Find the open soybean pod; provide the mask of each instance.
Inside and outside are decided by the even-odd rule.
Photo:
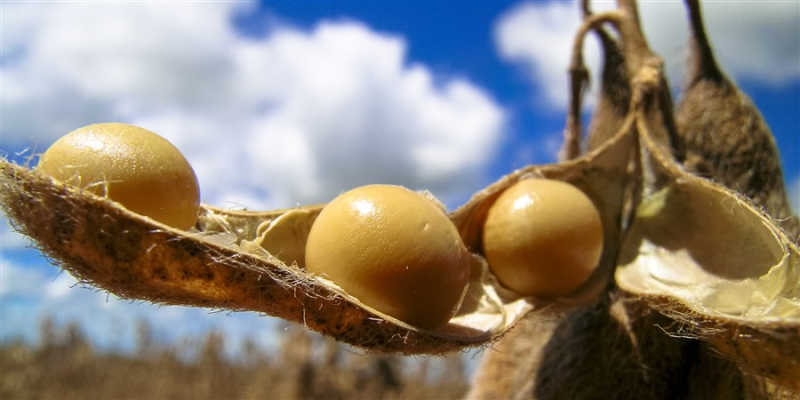
[[[296,259],[301,257],[311,225],[323,206],[313,206],[265,212],[231,211],[202,206],[196,227],[188,231],[180,231],[133,213],[110,200],[65,185],[37,171],[31,171],[3,160],[0,169],[2,173],[2,207],[17,229],[33,239],[41,251],[84,283],[104,289],[123,298],[144,300],[159,304],[185,305],[237,311],[255,311],[300,323],[321,333],[364,348],[401,353],[442,352],[465,346],[476,341],[468,336],[459,341],[423,333],[396,323],[388,322],[334,286],[308,275],[300,268]]]
[[[641,201],[623,242],[615,278],[619,287],[631,297],[644,300],[650,306],[678,322],[674,330],[707,341],[719,351],[737,362],[742,369],[773,380],[789,388],[800,389],[800,252],[775,222],[744,197],[710,181],[689,175],[662,152],[653,139],[653,131],[659,129],[645,109],[637,111],[645,178],[640,192]]]
[[[661,59],[649,50],[639,27],[634,2],[623,2],[618,12],[588,18],[584,26],[588,28],[600,22],[612,22],[619,31],[632,92],[629,116],[633,115],[637,147],[635,184],[629,188],[635,207],[625,227],[615,274],[616,284],[629,301],[644,303],[677,322],[669,331],[679,337],[694,337],[711,344],[717,351],[734,360],[745,373],[763,377],[792,390],[800,389],[800,255],[791,231],[798,221],[788,208],[781,175],[773,140],[763,122],[755,123],[752,132],[727,119],[752,119],[755,109],[740,110],[741,104],[750,105],[730,82],[723,82],[730,94],[727,99],[711,93],[705,101],[697,104],[698,90],[712,90],[699,85],[689,88],[689,104],[682,108],[691,114],[710,113],[704,121],[685,120],[680,126],[673,121],[672,105]],[[720,176],[726,172],[715,172],[710,180],[692,175],[694,160],[684,157],[710,152],[746,152],[752,142],[761,143],[753,159],[737,158],[735,162],[753,165],[759,175],[753,182],[769,182],[768,189],[736,185],[737,179]],[[715,64],[701,27],[698,4],[690,0],[688,6],[699,53],[693,57]],[[727,149],[706,139],[687,138],[687,130],[699,127],[722,137],[733,148]],[[704,160],[713,166],[720,160]],[[706,67],[695,74],[709,73]]]
[[[573,153],[580,147],[568,141],[570,159],[558,164],[527,167],[513,172],[478,193],[449,216],[473,256],[468,293],[459,311],[446,325],[425,331],[372,309],[332,283],[306,273],[303,269],[307,236],[323,205],[263,212],[224,210],[202,205],[197,225],[188,231],[177,230],[130,212],[108,199],[64,185],[36,171],[0,161],[1,206],[19,230],[32,238],[44,253],[82,281],[129,299],[241,311],[255,311],[300,323],[320,333],[365,349],[403,354],[436,354],[493,343],[538,310],[570,310],[610,298],[609,293],[619,289],[628,302],[661,312],[679,324],[679,334],[700,338],[736,361],[741,368],[789,388],[800,389],[800,258],[797,247],[775,222],[748,199],[716,183],[693,176],[683,169],[683,144],[676,132],[669,90],[658,58],[647,48],[632,2],[623,1],[619,11],[587,17],[578,39],[600,24],[611,24],[618,31],[617,44],[625,74],[611,74],[609,79],[627,79],[631,97],[627,115],[600,126],[614,126],[615,132],[592,132],[606,139],[590,141],[592,149],[581,156]],[[546,178],[570,183],[587,195],[599,212],[603,228],[603,250],[596,269],[589,279],[569,295],[544,298],[514,294],[498,283],[484,257],[480,236],[490,209],[505,190],[525,178]],[[618,331],[608,331],[615,336],[588,336],[608,347],[621,340]],[[579,140],[580,122],[573,117],[570,140]],[[571,116],[579,115],[580,102],[577,98]],[[567,339],[556,335],[542,339],[552,342]],[[623,96],[610,100],[618,107]],[[658,340],[673,340],[663,334]]]
[[[697,1],[688,0],[688,8],[693,27],[697,64],[707,63],[694,72],[697,76],[685,100],[692,104],[682,106],[683,114],[711,113],[712,117],[701,121],[679,113],[678,118],[687,118],[672,132],[671,114],[661,111],[672,107],[663,103],[668,91],[660,64],[655,58],[643,64],[634,80],[636,94],[632,105],[638,131],[641,179],[636,192],[638,206],[623,242],[615,278],[619,287],[631,297],[644,300],[647,304],[676,321],[675,333],[704,340],[733,361],[746,373],[767,378],[787,388],[800,390],[800,253],[790,230],[798,224],[788,207],[774,140],[759,115],[754,126],[743,126],[736,121],[753,119],[758,112],[730,81],[725,81],[726,89],[710,88],[714,83],[697,83],[715,64],[703,31]],[[731,160],[755,169],[757,185],[767,181],[769,187],[735,184],[742,178],[722,175],[740,173],[736,169],[718,165],[711,181],[693,175],[695,159],[688,158],[683,166],[676,161],[675,151],[693,156],[710,152],[747,152],[753,142],[761,143],[752,160],[730,155]],[[728,142],[728,147],[708,140],[698,143],[694,133],[685,131],[699,126]],[[704,102],[698,104],[699,91],[711,91]],[[727,99],[713,91],[728,91]],[[713,168],[720,160],[706,160]]]
[[[37,246],[55,262],[85,283],[102,288],[123,298],[147,300],[155,303],[196,306],[238,311],[255,311],[297,322],[323,334],[365,349],[406,354],[436,354],[487,344],[498,338],[527,312],[541,305],[577,303],[591,298],[599,292],[612,273],[615,248],[618,237],[623,187],[627,182],[626,166],[632,138],[623,132],[602,148],[584,158],[563,164],[526,168],[513,173],[476,195],[464,206],[450,215],[473,254],[469,290],[460,310],[448,324],[433,330],[423,330],[379,312],[350,295],[331,282],[308,274],[303,268],[308,234],[323,205],[263,212],[223,210],[203,204],[196,226],[188,231],[178,230],[131,212],[113,201],[59,182],[41,173],[2,160],[0,166],[3,192],[2,203],[4,210],[19,230],[34,240]],[[585,192],[601,211],[606,236],[617,239],[606,241],[600,268],[574,295],[542,303],[533,298],[524,298],[501,288],[492,276],[476,242],[483,222],[482,217],[496,196],[513,183],[525,177],[542,177],[570,182]]]

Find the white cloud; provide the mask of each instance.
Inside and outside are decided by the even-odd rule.
[[[234,40],[234,34],[226,29],[226,18],[233,6],[229,3],[199,3],[191,7],[174,3],[8,3],[3,6],[3,40],[11,38],[15,55],[2,67],[4,124],[7,142],[16,137],[32,138],[47,144],[67,131],[89,123],[113,119],[125,119],[136,113],[157,112],[166,108],[199,106],[214,107],[215,103],[225,104],[225,57],[214,57]]]
[[[0,72],[5,83],[3,99],[5,143],[34,139],[42,148],[67,131],[89,123],[113,120],[131,122],[160,133],[182,149],[198,173],[204,201],[217,205],[242,204],[254,208],[281,207],[329,200],[339,192],[363,184],[384,182],[429,189],[444,198],[463,198],[480,187],[483,171],[494,154],[505,117],[502,109],[487,94],[466,80],[436,76],[425,66],[407,61],[407,44],[399,37],[374,31],[355,22],[321,23],[307,32],[277,24],[265,40],[240,37],[228,22],[238,6],[228,3],[48,3],[31,12],[26,3],[4,8],[4,22],[22,14],[26,22],[3,36],[20,34],[12,47],[20,50]]]
[[[537,106],[550,105],[556,109],[565,108],[568,102],[568,68],[570,61],[574,35],[580,24],[580,10],[576,3],[542,2],[528,2],[519,4],[504,14],[498,21],[495,28],[495,40],[500,56],[523,67],[529,78],[538,88]],[[584,56],[586,65],[598,65],[599,55],[596,46],[584,46],[586,52]],[[586,100],[590,100],[595,96],[588,96]]]
[[[753,1],[733,2],[703,2],[702,7],[707,30],[718,60],[724,69],[738,79],[749,79],[772,85],[778,85],[800,79],[800,2],[786,1],[757,2]],[[667,23],[663,16],[666,11],[658,7],[659,3],[646,2],[641,6],[644,19],[653,29],[648,35],[661,41],[672,39],[674,48],[686,41],[686,35],[679,36],[674,34],[677,24]],[[681,18],[681,24],[687,19],[680,6],[678,11],[669,12]],[[672,3],[673,7],[683,5]],[[664,8],[671,4],[663,4]]]
[[[0,299],[6,296],[25,295],[31,295],[36,296],[42,292],[40,284],[46,280],[45,275],[41,270],[27,269],[10,260],[3,255],[0,259]]]
[[[800,2],[729,2],[703,2],[704,20],[718,60],[727,73],[735,79],[746,79],[770,85],[778,85],[800,79]],[[536,87],[542,89],[536,104],[550,104],[561,109],[566,108],[568,99],[568,68],[573,37],[578,28],[580,17],[579,5],[574,2],[526,2],[515,6],[496,22],[496,43],[500,56],[523,67]],[[654,51],[664,57],[668,75],[674,85],[683,81],[683,64],[688,56],[688,17],[682,2],[650,2],[639,2],[639,8],[646,37]],[[584,46],[586,64],[594,73],[599,67],[600,58],[596,40],[592,38]],[[593,2],[596,13],[614,8],[613,2]],[[587,99],[591,105],[594,96],[590,93]]]
[[[263,185],[281,188],[274,191],[287,194],[291,201],[325,201],[340,190],[367,183],[386,181],[445,193],[476,177],[493,154],[502,123],[502,111],[479,89],[462,80],[451,80],[440,86],[434,84],[434,78],[427,68],[419,64],[406,65],[406,44],[398,37],[377,34],[366,27],[355,23],[322,23],[309,33],[289,30],[274,33],[268,41],[241,47],[237,59],[243,61],[244,79],[257,105],[266,108],[243,129],[253,132],[246,143],[253,170],[265,173],[259,180]]]
[[[779,85],[800,79],[800,2],[727,2],[705,2],[701,4],[705,27],[719,64],[735,80],[747,79],[769,85]],[[683,64],[689,55],[688,36],[689,38],[688,17],[682,2],[642,2],[639,7],[646,35],[653,49],[664,57],[668,72],[674,84],[682,83],[684,70]]]

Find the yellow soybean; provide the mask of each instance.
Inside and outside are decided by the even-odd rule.
[[[199,188],[196,176],[189,163],[175,146],[157,134],[135,126],[119,123],[103,123],[86,126],[69,133],[58,140],[42,155],[38,169],[61,181],[84,189],[101,196],[106,196],[133,212],[143,215],[175,228],[186,230],[196,223],[200,202]]]
[[[313,225],[309,235],[306,251],[306,266],[308,271],[328,278],[366,305],[414,326],[426,329],[434,329],[444,324],[455,314],[464,296],[468,283],[471,256],[462,241],[455,227],[442,210],[426,197],[399,186],[383,185],[371,185],[355,189],[340,195],[325,207]]]
[[[532,296],[567,296],[585,282],[598,265],[603,246],[603,233],[600,215],[593,203],[581,190],[565,182],[542,179],[527,179],[518,182],[500,195],[489,211],[483,233],[483,250],[490,267],[502,285],[520,294]]]

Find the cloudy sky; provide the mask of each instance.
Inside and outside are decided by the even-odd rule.
[[[431,190],[453,209],[475,192],[514,168],[554,161],[561,139],[567,96],[568,51],[579,20],[578,4],[567,2],[459,1],[327,2],[281,1],[257,3],[243,2],[128,2],[0,3],[0,153],[20,161],[45,150],[59,136],[90,123],[114,121],[133,123],[163,135],[183,151],[198,173],[204,203],[221,206],[266,209],[328,201],[346,189],[369,183],[390,183]],[[50,266],[2,221],[0,230],[0,341],[22,336],[34,340],[40,317],[54,314],[58,321],[80,320],[100,346],[129,346],[137,319],[149,320],[164,341],[213,328],[227,332],[232,338],[257,333],[268,343],[270,319],[244,314],[209,314],[207,310],[152,306],[121,301],[107,294],[76,287],[74,278]],[[795,200],[800,192],[800,114],[800,2],[710,2],[705,5],[707,23],[718,57],[729,74],[752,96],[775,133]],[[650,44],[666,59],[670,81],[678,85],[687,51],[686,17],[681,2],[644,2],[640,9]],[[586,45],[588,61],[598,63],[599,56],[594,39]],[[597,9],[607,9],[612,5],[598,2]]]

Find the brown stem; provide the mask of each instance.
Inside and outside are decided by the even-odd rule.
[[[591,9],[590,8],[590,4],[591,0],[582,0],[582,10],[584,19],[592,15]]]
[[[583,94],[587,85],[588,77],[588,73],[585,67],[582,65],[572,65],[569,70],[570,74],[570,89],[571,89],[569,110],[567,115],[566,128],[564,132],[564,145],[561,151],[560,160],[570,160],[580,156],[580,145],[582,133],[581,108]]]
[[[641,31],[640,26],[640,22],[638,10],[638,6],[636,0],[617,0],[618,10],[623,14],[628,16],[637,28]]]
[[[584,38],[590,30],[598,29],[602,24],[609,23],[616,27],[619,30],[623,20],[623,16],[618,12],[608,12],[589,16],[588,16],[580,27],[576,35],[572,50],[573,51],[572,66],[577,65],[583,65],[583,53],[582,53]]]
[[[608,42],[613,40],[611,37],[602,26],[595,26],[594,30],[598,35],[604,44]],[[582,12],[584,20],[589,18],[594,15],[591,9],[590,4],[591,0],[582,0]]]
[[[620,30],[625,48],[623,52],[626,57],[629,75],[634,76],[643,66],[649,57],[653,55],[648,45],[641,27],[636,0],[617,0],[619,12],[622,16],[623,23],[620,24]]]
[[[569,108],[564,135],[564,144],[560,156],[561,160],[568,160],[576,158],[580,155],[580,145],[582,133],[581,108],[584,93],[588,83],[589,76],[583,61],[583,46],[584,38],[590,30],[596,29],[605,23],[619,24],[620,15],[614,12],[610,12],[586,17],[576,36],[573,46],[573,57],[569,68],[571,95]],[[588,7],[585,2],[583,7]]]
[[[719,82],[723,81],[725,78],[715,59],[711,46],[704,28],[699,0],[685,0],[689,14],[692,34],[693,38],[692,42],[693,62],[691,74],[688,84],[691,85],[703,79],[707,79]]]
[[[602,47],[606,53],[606,57],[608,57],[608,53],[610,48],[617,46],[616,41],[601,25],[595,25],[593,28],[601,42]],[[589,5],[590,0],[583,0],[582,5],[583,16],[585,20],[592,16],[593,14]],[[614,21],[615,25],[619,21]]]
[[[638,76],[643,72],[649,70],[654,73],[653,77],[657,77],[657,81],[651,82],[657,92],[657,99],[650,98],[657,101],[673,155],[678,162],[682,162],[685,157],[685,148],[683,140],[679,137],[673,115],[674,111],[669,86],[663,73],[662,61],[650,49],[641,27],[637,4],[636,0],[617,0],[619,11],[623,16],[620,31],[624,48],[624,53],[629,76],[634,77]],[[641,86],[634,91],[640,92],[635,97],[648,96],[652,93]]]

